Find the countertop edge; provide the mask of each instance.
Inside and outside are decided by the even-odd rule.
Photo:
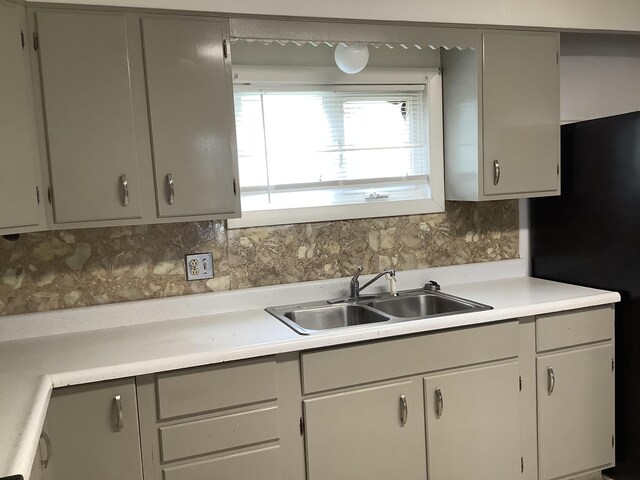
[[[0,479],[7,478],[11,479],[19,475],[25,480],[29,480],[33,462],[44,423],[51,394],[53,388],[50,376],[43,375],[36,378],[33,382],[38,382],[35,395],[28,399],[24,399],[24,401],[31,401],[28,417],[25,420],[25,427],[19,436],[12,453],[4,452],[10,460],[8,464],[4,464],[0,463]]]

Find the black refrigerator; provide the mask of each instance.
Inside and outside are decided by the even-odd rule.
[[[565,125],[561,127],[562,169],[561,196],[529,200],[532,265],[532,275],[536,277],[620,292],[623,301],[616,306],[615,322],[616,338],[616,467],[606,472],[612,479],[640,479],[640,111],[626,114]]]

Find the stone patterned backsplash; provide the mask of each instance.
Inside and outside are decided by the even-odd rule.
[[[22,313],[252,287],[349,276],[357,265],[363,265],[365,274],[391,267],[401,270],[519,258],[518,201],[476,202],[446,202],[446,213],[227,230],[225,222],[204,222],[59,231],[24,234],[16,241],[0,240],[0,314]],[[183,256],[189,253],[213,251],[215,278],[208,281],[186,282]]]

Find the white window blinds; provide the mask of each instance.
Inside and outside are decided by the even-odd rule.
[[[235,86],[236,127],[243,213],[269,210],[414,201],[431,198],[428,102],[428,84],[394,84],[318,85],[283,81],[264,83],[242,83]],[[354,213],[353,217],[375,215]]]

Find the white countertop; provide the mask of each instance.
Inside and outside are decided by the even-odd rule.
[[[618,302],[620,294],[525,277],[515,277],[480,282],[443,285],[444,292],[493,306],[492,310],[378,326],[374,325],[345,328],[304,336],[296,333],[260,308],[255,308],[138,324],[13,340],[0,343],[0,477],[19,474],[28,479],[52,388],[234,360],[448,328],[458,327]],[[83,309],[91,317],[92,308]],[[271,305],[275,302],[265,302],[264,306]]]

